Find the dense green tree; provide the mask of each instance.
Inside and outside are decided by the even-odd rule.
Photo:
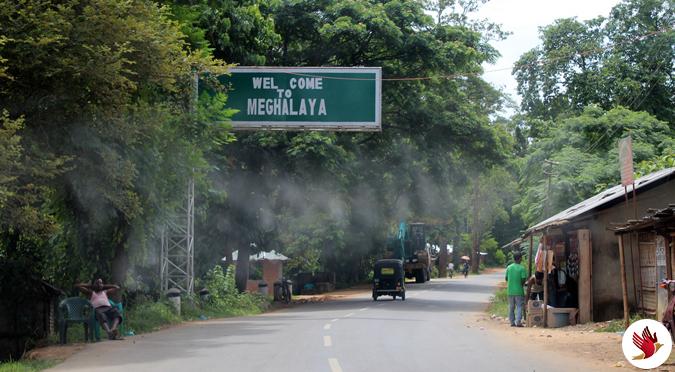
[[[49,215],[60,222],[60,233],[54,237],[63,240],[63,244],[54,244],[65,248],[71,275],[60,278],[74,281],[73,276],[98,274],[111,276],[113,281],[124,283],[132,248],[140,252],[147,241],[163,206],[176,199],[177,183],[186,181],[192,168],[200,168],[200,155],[195,146],[212,137],[224,138],[226,131],[187,114],[192,104],[190,97],[193,72],[201,69],[218,70],[220,66],[209,58],[188,54],[178,25],[170,20],[166,11],[149,0],[122,2],[104,0],[55,2],[6,0],[0,3],[0,33],[3,37],[2,53],[6,77],[0,95],[0,108],[7,112],[5,122],[22,118],[21,142],[28,159],[53,159],[61,162],[60,174],[47,183],[36,176],[31,179],[49,190]],[[30,238],[30,231],[3,226],[4,231]],[[11,250],[12,239],[3,241]],[[30,185],[30,180],[23,180],[23,185]]]
[[[511,175],[504,169],[500,167],[493,167],[473,177],[466,195],[466,203],[471,229],[471,246],[472,270],[477,273],[479,268],[479,254],[481,246],[488,243],[484,241],[497,221],[504,221],[508,219],[507,206],[511,205],[516,193],[516,184]]]
[[[533,118],[553,119],[562,114],[579,114],[588,104],[595,104],[607,110],[619,105],[635,111],[645,111],[672,125],[675,121],[673,114],[675,83],[672,76],[673,52],[675,33],[671,28],[675,20],[671,0],[626,0],[613,8],[608,18],[599,17],[588,21],[579,21],[575,19],[561,19],[541,29],[541,45],[523,54],[513,69],[518,85],[518,92],[522,97],[522,109]]]
[[[620,180],[617,143],[620,138],[630,135],[633,141],[634,161],[639,164],[648,160],[675,153],[675,133],[667,124],[644,112],[635,112],[620,107],[607,111],[595,106],[589,106],[581,115],[562,120],[559,126],[550,130],[547,136],[540,139],[531,146],[529,154],[525,157],[520,181],[521,199],[514,207],[515,211],[521,215],[527,224],[531,224],[558,212],[615,184]],[[554,173],[549,190],[544,170]],[[544,164],[545,159],[555,162],[552,170]]]
[[[269,9],[277,2],[255,0],[241,1],[223,0],[209,1],[205,0],[191,1],[178,0],[176,1],[159,1],[170,6],[173,17],[179,22],[188,42],[193,50],[209,50],[215,58],[230,62],[234,61],[243,65],[264,65],[266,61],[266,55],[271,48],[277,48],[279,41],[279,36],[274,29],[274,22]]]
[[[672,166],[673,143],[675,123],[672,110],[675,87],[672,74],[675,40],[672,28],[673,21],[672,0],[624,0],[614,7],[607,18],[600,17],[587,21],[561,19],[540,29],[541,45],[523,54],[513,70],[522,100],[522,113],[511,119],[521,159],[516,161],[520,169],[519,198],[512,211],[530,225],[618,183],[619,178],[617,140],[628,135],[632,137],[637,174],[643,174]]]
[[[237,142],[223,149],[218,161],[224,176],[218,178],[228,197],[211,206],[228,217],[216,228],[228,237],[211,246],[224,252],[249,249],[254,240],[258,249],[278,248],[305,258],[307,268],[314,268],[318,256],[323,269],[337,271],[340,281],[353,281],[365,276],[372,255],[381,255],[390,229],[401,219],[452,222],[463,221],[456,195],[468,179],[467,168],[478,169],[502,160],[510,142],[490,124],[489,115],[501,105],[500,95],[476,75],[481,72],[481,63],[495,59],[497,55],[478,28],[450,17],[437,24],[419,1],[283,1],[260,9],[262,18],[272,17],[275,32],[279,35],[279,47],[269,46],[265,56],[265,64],[295,66],[381,66],[386,77],[436,76],[429,80],[385,82],[383,86],[383,132],[374,134],[308,133],[241,133]],[[231,63],[251,64],[249,57],[229,54]],[[211,43],[215,55],[225,55],[227,48]],[[205,13],[217,13],[223,4],[210,4]],[[262,235],[257,232],[262,226],[272,226]],[[237,267],[244,271],[247,266],[242,263]],[[265,243],[255,239],[264,235]],[[239,287],[244,284],[239,274]]]
[[[541,29],[542,45],[524,54],[514,67],[514,74],[518,82],[518,92],[522,97],[522,108],[534,117],[553,118],[562,113],[569,112],[577,112],[590,103],[606,103],[607,97],[602,96],[602,85],[600,67],[600,62],[604,53],[603,47],[602,18],[582,22],[575,19],[561,19]]]

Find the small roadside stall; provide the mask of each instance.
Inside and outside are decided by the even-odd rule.
[[[527,309],[530,314],[540,311],[542,324],[550,324],[548,313],[557,314],[562,311],[570,314],[570,323],[578,322],[601,321],[619,318],[625,311],[622,305],[622,297],[632,304],[645,303],[644,308],[656,312],[658,303],[656,286],[657,258],[656,252],[657,246],[666,246],[667,240],[659,240],[654,232],[644,231],[633,238],[633,245],[631,249],[618,248],[622,241],[618,240],[613,229],[617,226],[616,222],[625,221],[653,210],[660,210],[675,200],[675,168],[667,168],[641,177],[628,186],[619,185],[613,186],[554,215],[532,226],[519,238],[508,244],[514,245],[529,241],[530,265],[541,277],[544,290],[544,301],[537,307]],[[628,283],[650,283],[639,290],[637,285],[634,291],[623,291],[620,278],[625,275]],[[622,255],[629,257],[623,275],[619,272]],[[670,257],[659,261],[671,262]],[[558,320],[563,320],[564,316],[557,315]],[[646,278],[640,282],[640,276]],[[576,308],[576,320],[573,315]]]
[[[274,284],[282,279],[283,271],[283,261],[289,260],[289,258],[272,250],[268,252],[263,251],[250,256],[249,261],[255,264],[262,263],[262,280],[248,280],[247,285],[247,291],[252,292],[258,292],[269,295],[273,294]],[[232,256],[233,261],[236,262],[238,257],[238,251],[234,251]],[[225,261],[226,257],[221,260]]]
[[[529,262],[528,277],[532,276],[532,268],[538,284],[543,288],[543,300],[528,300],[527,312],[528,316],[527,326],[552,327],[558,327],[590,321],[592,312],[590,290],[590,281],[591,263],[589,233],[587,229],[571,230],[565,229],[560,226],[547,226],[539,230],[529,230],[524,237],[529,239]],[[539,241],[535,252],[535,240]]]
[[[628,324],[629,320],[630,308],[660,321],[670,299],[670,293],[665,289],[658,286],[663,279],[673,279],[673,272],[675,268],[674,246],[675,236],[675,204],[670,204],[666,207],[659,209],[648,209],[648,214],[640,219],[630,219],[623,223],[614,225],[611,229],[615,232],[619,245],[621,278],[623,298],[624,321]]]

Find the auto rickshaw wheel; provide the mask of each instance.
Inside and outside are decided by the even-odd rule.
[[[402,301],[405,301],[405,291],[404,291],[401,293],[401,297]]]

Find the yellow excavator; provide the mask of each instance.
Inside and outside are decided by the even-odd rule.
[[[413,223],[407,224],[401,220],[396,237],[390,238],[388,246],[394,258],[397,258],[403,261],[405,277],[409,279],[414,278],[416,283],[423,283],[430,280],[431,276],[431,270],[433,261],[429,246],[426,240],[425,227],[425,223]]]

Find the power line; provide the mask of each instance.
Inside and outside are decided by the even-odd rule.
[[[649,87],[644,90],[644,95],[641,100],[638,106],[642,104],[649,94],[655,85],[658,76],[655,76],[650,82]],[[585,152],[588,153],[593,150],[610,131],[611,130],[606,130],[600,138],[599,138],[593,143],[589,147]],[[638,94],[634,96],[632,101],[629,105],[629,107],[633,107],[642,94]],[[611,138],[618,130],[623,127],[617,126],[612,130],[608,138]],[[656,73],[660,72],[663,65],[664,60],[661,60],[655,71]]]
[[[413,77],[394,77],[388,78],[384,77],[380,79],[382,81],[425,81],[437,79],[442,80],[453,79],[463,77],[471,77],[480,76],[484,74],[512,70],[515,66],[515,64],[509,67],[487,70],[480,72],[466,72],[453,74]],[[619,43],[610,44],[603,47],[594,48],[578,53],[581,56],[587,56],[607,50],[617,46],[643,40],[649,37],[672,31],[672,27],[666,29],[658,30],[647,33],[634,38],[625,40]],[[328,76],[311,73],[304,73],[285,71],[279,71],[282,73],[295,76],[321,78],[328,80],[368,81],[375,81],[379,79],[372,78],[361,78],[332,76]],[[560,57],[558,58],[551,58],[522,65],[524,67],[544,66],[560,60],[565,60],[569,58]]]

